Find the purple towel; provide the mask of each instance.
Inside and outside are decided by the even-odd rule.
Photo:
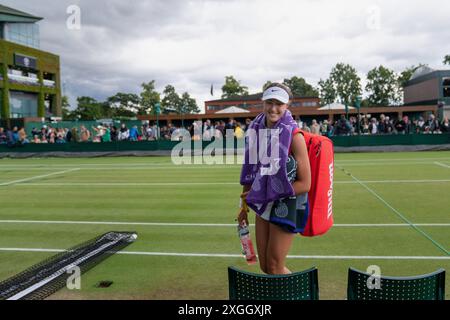
[[[286,164],[291,143],[293,130],[298,127],[289,110],[286,110],[284,114],[271,130],[267,130],[270,134],[264,135],[264,130],[260,133],[260,129],[268,129],[265,124],[266,118],[264,113],[259,114],[251,123],[246,133],[245,146],[245,156],[240,179],[241,185],[251,185],[250,191],[247,197],[248,206],[254,210],[259,215],[263,214],[268,204],[276,200],[296,195],[293,188],[287,177],[286,168]],[[258,156],[256,161],[253,155],[257,155],[258,152],[268,156]],[[267,139],[267,143],[259,140]],[[275,139],[278,133],[278,141]],[[273,157],[271,151],[275,151]],[[258,149],[260,145],[262,150]]]

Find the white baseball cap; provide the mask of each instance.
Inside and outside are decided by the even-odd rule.
[[[268,88],[264,91],[262,99],[263,101],[271,99],[275,99],[285,104],[289,102],[289,95],[287,91],[282,88],[275,86],[273,86]]]

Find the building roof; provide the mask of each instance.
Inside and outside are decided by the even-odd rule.
[[[234,106],[232,106],[227,108],[226,108],[216,112],[214,113],[218,114],[235,113],[247,113],[251,111]]]
[[[432,79],[447,77],[450,77],[450,70],[438,70],[432,69],[428,67],[421,67],[415,71],[411,77],[407,82],[405,85],[405,87],[426,81]]]
[[[332,104],[328,104],[317,109],[320,110],[345,110],[345,105],[340,103],[330,103]],[[347,105],[348,109],[355,109],[352,107]]]
[[[42,17],[38,17],[22,11],[2,5],[0,5],[0,21],[5,22],[36,22],[43,19]]]
[[[418,78],[425,75],[433,72],[436,71],[436,70],[424,65],[416,69],[412,75],[410,79],[411,80]]]
[[[206,104],[217,102],[231,102],[238,101],[236,102],[249,101],[257,101],[262,99],[263,92],[259,92],[259,93],[249,95],[239,96],[235,96],[227,98],[215,100],[205,101]],[[319,98],[315,96],[294,96],[294,100],[295,99]]]

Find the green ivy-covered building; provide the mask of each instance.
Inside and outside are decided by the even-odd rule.
[[[42,18],[11,8],[0,5],[0,99],[1,105],[0,120],[60,117],[61,112],[60,65],[59,56],[40,50],[39,27],[38,23]]]

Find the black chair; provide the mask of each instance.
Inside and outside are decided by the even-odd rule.
[[[319,300],[318,271],[316,267],[303,271],[285,275],[270,275],[256,274],[239,270],[233,267],[228,267],[229,291],[229,300]]]
[[[435,272],[428,274],[410,277],[395,277],[379,276],[380,289],[375,288],[370,289],[368,285],[368,281],[373,284],[374,276],[358,270],[350,268],[348,274],[348,279],[347,296],[348,300],[445,300],[445,269],[440,269]]]

